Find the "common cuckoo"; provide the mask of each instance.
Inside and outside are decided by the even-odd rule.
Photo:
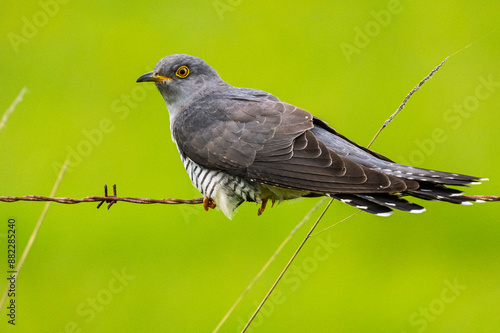
[[[302,109],[282,101],[271,94],[260,90],[234,87],[222,80],[214,69],[201,59],[188,55],[176,54],[165,57],[158,62],[153,71],[139,77],[136,82],[154,82],[164,99],[169,113],[172,138],[177,147],[186,170],[193,184],[204,195],[203,205],[205,209],[219,207],[227,217],[231,218],[234,210],[245,201],[260,203],[259,215],[263,212],[268,201],[279,201],[302,197],[328,196],[367,212],[381,216],[387,216],[393,213],[393,209],[414,213],[426,211],[422,206],[405,200],[405,195],[427,200],[435,200],[464,205],[482,201],[463,195],[462,191],[445,186],[465,186],[478,183],[485,178],[425,169],[399,164],[380,154],[355,143],[338,132],[324,121]]]

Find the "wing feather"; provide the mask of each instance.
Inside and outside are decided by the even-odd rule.
[[[223,170],[233,175],[259,182],[275,186],[321,193],[337,193],[400,192],[409,188],[416,189],[419,185],[411,180],[404,180],[369,168],[336,153],[319,140],[313,131],[315,118],[306,111],[278,100],[271,95],[250,89],[236,88],[229,93],[210,95],[194,102],[179,115],[173,126],[174,138],[180,150],[195,162],[209,169]]]

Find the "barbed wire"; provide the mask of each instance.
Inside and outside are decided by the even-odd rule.
[[[116,193],[116,183],[113,186],[113,195],[108,195],[107,185],[104,186],[105,194],[104,196],[90,196],[78,199],[74,198],[56,197],[50,197],[35,195],[29,195],[17,197],[15,196],[0,196],[0,201],[3,202],[30,201],[38,201],[45,202],[49,201],[58,203],[69,204],[74,204],[86,202],[100,202],[97,207],[99,209],[104,202],[108,203],[108,209],[114,204],[120,201],[125,202],[140,204],[199,204],[203,202],[202,198],[189,199],[187,200],[172,198],[158,199],[131,197],[118,197]]]
[[[167,198],[161,199],[157,199],[133,197],[118,197],[116,193],[116,183],[113,186],[113,195],[108,195],[107,190],[107,185],[104,186],[105,192],[105,196],[89,196],[82,198],[49,197],[37,195],[15,196],[0,196],[0,202],[34,201],[45,202],[53,202],[65,204],[76,204],[86,202],[99,202],[97,208],[100,208],[106,201],[108,210],[113,205],[119,201],[138,204],[199,204],[203,203],[203,198],[187,199]],[[484,195],[473,195],[468,197],[475,200],[490,201],[500,201],[500,196]]]
[[[467,197],[477,200],[488,201],[500,201],[500,196],[486,195],[468,195]]]

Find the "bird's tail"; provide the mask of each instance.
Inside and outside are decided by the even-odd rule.
[[[425,200],[434,201],[441,201],[455,204],[468,205],[475,203],[482,203],[488,201],[500,201],[500,196],[479,195],[473,196],[466,196],[463,191],[446,187],[443,183],[447,180],[435,177],[433,180],[437,183],[417,180],[420,186],[417,190],[407,191],[402,193],[392,194],[369,193],[363,194],[340,194],[330,195],[334,198],[366,212],[380,216],[388,216],[392,214],[394,209],[412,213],[421,213],[425,211],[425,208],[417,204],[408,201],[403,198],[405,196],[411,196]],[[460,181],[462,186],[467,186],[467,184],[473,184],[485,179],[470,176],[460,175],[461,177],[453,176],[452,184],[445,185],[456,185],[456,181]],[[445,174],[447,173],[434,171],[434,173]],[[424,171],[431,171],[429,170],[420,169]],[[422,177],[426,176],[417,176],[417,178]],[[441,182],[435,181],[440,179]],[[468,180],[464,179],[468,176]]]

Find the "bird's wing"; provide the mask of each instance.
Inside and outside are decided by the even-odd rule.
[[[174,122],[173,130],[174,137],[181,152],[197,163],[209,169],[222,170],[231,174],[262,183],[280,187],[324,193],[345,193],[398,192],[418,188],[418,184],[414,181],[402,179],[376,171],[350,160],[348,156],[342,156],[330,149],[318,139],[312,130],[314,126],[312,115],[304,110],[280,101],[271,95],[239,94],[212,95],[198,100],[187,107]]]

